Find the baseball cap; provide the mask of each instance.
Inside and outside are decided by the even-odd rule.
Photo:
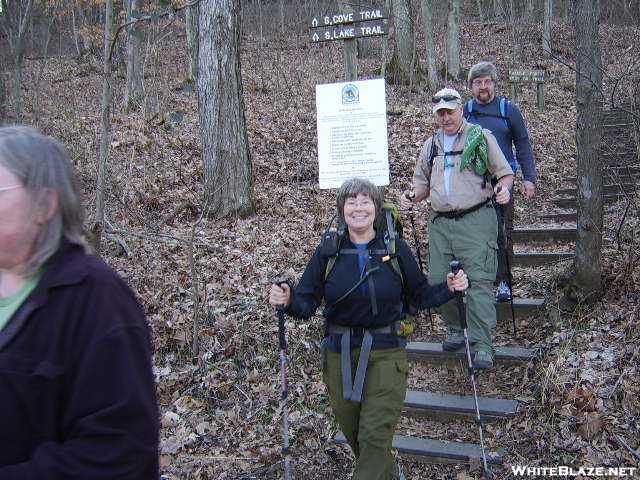
[[[448,109],[453,110],[463,103],[460,95],[455,89],[449,88],[444,88],[439,91],[432,97],[433,109],[433,113],[435,113],[441,109]]]

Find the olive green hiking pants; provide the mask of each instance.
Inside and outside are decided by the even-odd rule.
[[[492,333],[496,326],[496,312],[494,302],[493,283],[496,277],[497,263],[497,226],[496,211],[490,205],[456,219],[439,217],[433,221],[436,214],[431,212],[429,218],[429,266],[431,281],[435,283],[445,281],[452,260],[459,260],[471,283],[466,296],[467,301],[466,305],[469,340],[476,343],[475,348],[493,354]],[[449,332],[461,331],[456,298],[437,309],[447,326]]]
[[[396,480],[398,476],[398,468],[391,450],[393,436],[406,394],[408,366],[405,348],[371,350],[365,378],[362,401],[358,403],[343,399],[340,357],[339,353],[326,351],[323,369],[323,378],[328,390],[331,406],[337,421],[355,456],[355,467],[352,480]],[[352,371],[355,372],[360,348],[351,351]]]

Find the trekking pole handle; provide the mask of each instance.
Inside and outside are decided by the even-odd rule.
[[[284,317],[286,305],[279,305],[275,307],[278,318],[278,328],[279,346],[280,350],[286,350],[287,347],[286,342],[285,324]],[[279,286],[287,285],[292,292],[293,286],[291,281],[287,279],[288,280],[279,280],[274,282]]]
[[[457,260],[454,260],[450,262],[450,266],[451,272],[456,276],[458,272],[463,269],[463,266],[461,262]],[[466,296],[466,290],[461,292],[456,290],[456,294],[460,296]],[[468,279],[468,285],[467,289],[471,287],[471,280]]]
[[[405,191],[404,196],[407,200],[410,200],[413,204],[413,200],[415,197],[415,192],[413,191]],[[411,213],[413,210],[413,206],[412,206],[408,208]]]
[[[451,271],[455,276],[462,268],[462,264],[458,260],[454,260],[450,262],[450,267]]]

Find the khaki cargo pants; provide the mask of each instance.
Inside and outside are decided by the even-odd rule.
[[[497,263],[497,225],[496,212],[491,204],[457,219],[439,217],[433,222],[436,212],[431,212],[429,218],[429,262],[430,280],[434,283],[445,281],[450,269],[449,263],[453,260],[460,260],[471,284],[467,292],[467,316],[469,340],[476,343],[475,348],[493,354],[492,333],[496,326],[496,312],[494,302],[493,283],[496,277]],[[456,300],[454,299],[437,309],[444,320],[450,332],[461,331]]]
[[[339,353],[326,350],[323,368],[323,378],[328,390],[331,406],[337,421],[355,456],[355,467],[352,480],[396,480],[398,476],[398,468],[391,450],[392,440],[406,394],[408,366],[405,348],[371,350],[366,374],[361,404],[343,399],[340,357]],[[360,348],[351,351],[352,372],[355,372]]]

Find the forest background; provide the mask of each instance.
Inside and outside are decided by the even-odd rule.
[[[310,44],[309,24],[311,17],[353,6],[325,0],[162,1],[62,0],[1,0],[0,121],[32,125],[64,141],[78,175],[88,216],[87,233],[103,258],[124,277],[143,303],[155,340],[155,367],[162,418],[161,469],[166,479],[225,479],[280,478],[282,468],[276,319],[265,298],[269,284],[280,275],[298,278],[334,211],[335,192],[318,190],[315,85],[345,80],[342,42]],[[634,146],[638,152],[637,86],[640,74],[640,5],[633,0],[421,0],[368,1],[390,12],[389,36],[359,40],[356,50],[358,79],[386,77],[391,182],[386,195],[393,201],[408,186],[421,144],[435,129],[429,98],[439,86],[452,85],[467,96],[466,69],[479,60],[495,61],[501,75],[497,91],[508,95],[507,72],[515,67],[545,71],[545,110],[537,110],[535,85],[522,85],[517,100],[527,122],[538,165],[538,194],[532,202],[516,197],[516,225],[541,226],[540,212],[558,211],[550,199],[582,167],[615,180],[598,159],[616,151],[616,145],[600,145],[602,109],[626,111],[635,124]],[[497,343],[529,347],[539,360],[506,372],[498,371],[480,379],[482,394],[513,390],[524,407],[516,419],[487,427],[490,448],[509,446],[509,463],[497,470],[499,478],[510,478],[508,465],[639,466],[640,398],[638,355],[640,296],[638,197],[635,191],[607,210],[596,244],[576,261],[514,270],[516,296],[541,296],[547,301],[544,312],[518,322],[518,340],[511,338],[508,325],[499,325]],[[289,334],[290,411],[295,479],[349,478],[351,460],[348,451],[332,442],[335,430],[319,368],[320,316],[306,321],[286,321]],[[403,419],[398,429],[414,435],[456,441],[477,441],[475,427],[464,422],[443,423]],[[436,388],[446,381],[468,382],[461,367],[413,365],[413,387]],[[407,464],[407,478],[475,478],[479,467]],[[241,99],[208,112],[206,99],[216,73],[224,71],[221,58],[239,59],[240,75],[215,84],[229,98]],[[597,267],[597,289],[577,296],[571,293],[571,278],[581,260]],[[599,2],[599,34],[582,44],[579,26],[591,23],[583,14]],[[441,340],[444,332],[438,320],[434,332],[424,322],[415,339]],[[424,207],[417,210],[416,222],[423,253],[428,236]],[[245,127],[230,133],[218,120],[242,116]],[[220,18],[238,19],[237,36],[226,36]],[[584,116],[579,99],[590,88],[593,112]],[[597,58],[583,69],[591,75],[581,91],[580,61]],[[583,213],[597,216],[597,205],[582,203]],[[242,154],[215,155],[229,146]],[[234,180],[214,183],[221,171]],[[640,166],[637,154],[628,163],[631,168]],[[581,248],[559,243],[557,249]]]

